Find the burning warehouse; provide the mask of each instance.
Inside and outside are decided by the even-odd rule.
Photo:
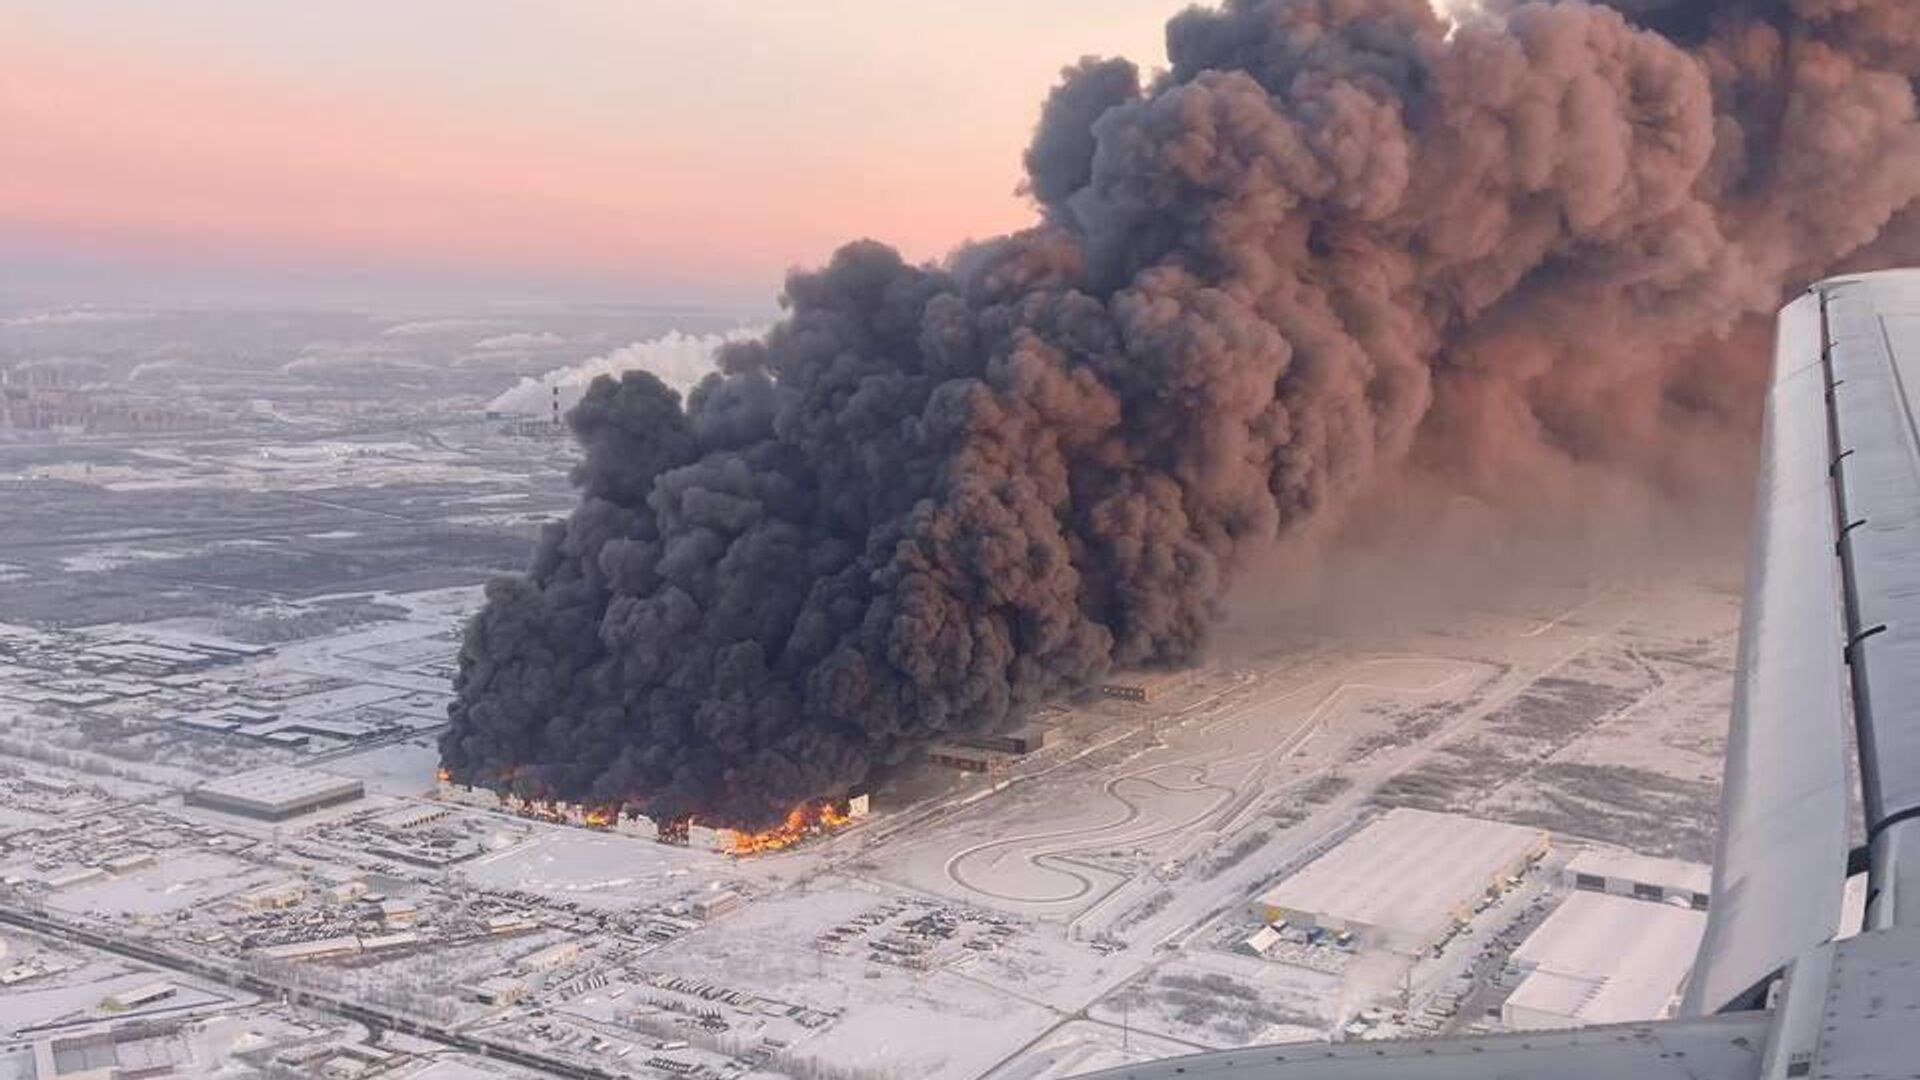
[[[752,855],[781,850],[868,816],[870,797],[860,793],[843,800],[821,800],[797,806],[783,819],[769,829],[754,831],[702,825],[696,818],[660,822],[618,804],[591,805],[524,797],[485,786],[473,786],[455,782],[444,771],[438,776],[437,797],[443,801],[547,822],[641,837],[677,846],[725,854]]]
[[[1601,521],[1659,504],[1744,493],[1765,377],[1744,335],[1763,327],[1784,294],[1839,267],[1907,262],[1920,222],[1920,133],[1912,86],[1920,64],[1910,0],[1611,0],[1582,4],[1492,4],[1502,16],[1449,22],[1420,0],[1229,0],[1186,9],[1168,24],[1168,66],[1148,77],[1126,59],[1083,59],[1045,101],[1024,160],[1035,220],[928,265],[864,240],[786,281],[783,320],[763,337],[720,349],[716,373],[685,396],[645,371],[596,380],[565,419],[581,446],[575,511],[545,528],[524,576],[493,581],[465,636],[441,760],[465,782],[525,769],[546,793],[576,802],[643,792],[645,813],[778,833],[793,808],[856,789],[938,741],[1005,728],[1039,705],[1093,688],[1151,703],[1159,684],[1109,672],[1176,670],[1197,660],[1247,574],[1288,541],[1335,542],[1381,508],[1473,496],[1520,524]]]
[[[527,798],[485,786],[474,786],[457,783],[443,773],[438,778],[436,797],[444,802],[550,822],[650,838],[658,837],[661,829],[652,819],[634,812],[622,812],[622,807],[611,805],[603,806]]]
[[[845,800],[812,802],[794,808],[782,821],[770,828],[756,831],[706,826],[693,819],[662,826],[657,838],[663,842],[732,855],[747,856],[779,851],[833,831],[867,815],[869,803],[867,795],[857,795]]]

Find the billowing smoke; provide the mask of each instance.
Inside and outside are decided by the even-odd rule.
[[[602,376],[616,378],[629,371],[646,371],[661,379],[670,388],[684,393],[714,371],[713,358],[717,350],[727,343],[758,337],[765,329],[741,329],[722,333],[690,334],[674,331],[628,345],[571,366],[553,369],[538,378],[526,377],[488,402],[487,410],[493,412],[544,416],[552,407],[556,390],[563,408],[570,409],[579,403],[589,385]],[[489,343],[533,336],[520,334],[475,343],[475,349],[489,348]]]
[[[1169,70],[1146,84],[1125,61],[1083,60],[1048,99],[1026,160],[1038,225],[964,250],[939,267],[909,265],[879,243],[854,243],[787,284],[788,316],[761,340],[732,346],[686,400],[646,373],[595,382],[569,420],[584,448],[578,510],[546,532],[527,576],[495,583],[469,631],[443,759],[457,778],[571,799],[629,802],[656,815],[761,825],[801,800],[841,793],[942,734],[990,728],[1117,665],[1177,664],[1196,655],[1237,572],[1279,540],[1331,529],[1364,498],[1410,479],[1545,513],[1621,484],[1675,492],[1714,481],[1728,455],[1742,455],[1766,355],[1749,331],[1787,292],[1874,241],[1920,194],[1920,131],[1914,105],[1920,23],[1907,0],[1620,0],[1611,6],[1483,0],[1450,23],[1421,0],[1230,0],[1222,10],[1188,10],[1168,25]]]

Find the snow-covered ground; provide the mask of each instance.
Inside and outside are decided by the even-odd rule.
[[[636,838],[461,808],[442,827],[466,851],[445,865],[408,864],[378,822],[409,809],[431,807],[437,722],[470,589],[381,593],[356,600],[392,608],[380,619],[280,644],[218,676],[219,695],[270,701],[290,719],[407,718],[392,734],[369,744],[283,756],[367,782],[366,798],[276,824],[174,805],[184,761],[138,762],[157,786],[48,763],[41,768],[106,790],[166,818],[150,827],[198,834],[156,863],[43,893],[48,909],[142,934],[267,931],[276,942],[310,922],[387,931],[317,892],[353,881],[420,907],[419,933],[438,944],[388,955],[301,964],[311,986],[401,1003],[493,1035],[634,1075],[658,1075],[648,1058],[716,1066],[740,1055],[757,1055],[763,1074],[828,1062],[862,1077],[1047,1080],[1113,1064],[1267,1040],[1327,1038],[1357,1015],[1405,996],[1419,1001],[1465,978],[1476,939],[1416,964],[1389,955],[1277,950],[1302,962],[1259,959],[1234,950],[1254,927],[1247,899],[1348,836],[1383,804],[1410,803],[1540,826],[1648,849],[1645,806],[1669,817],[1666,832],[1706,835],[1723,732],[1736,603],[1687,581],[1554,594],[1372,638],[1338,637],[1204,668],[1147,704],[1094,699],[1052,717],[1050,745],[987,777],[924,768],[876,792],[876,813],[799,849],[742,861]],[[62,867],[86,863],[84,830],[47,838],[69,816],[26,798],[0,803],[0,832],[22,828]],[[519,1076],[455,1054],[413,1056],[395,1075],[446,1080]],[[34,1012],[75,1010],[98,989],[76,990],[73,973],[45,977]],[[161,643],[207,640],[211,622],[124,625],[110,631]],[[256,911],[240,895],[286,879],[311,894],[287,911]],[[526,984],[519,1004],[480,1005],[455,988],[487,977]],[[567,940],[592,946],[586,959],[523,971],[522,957]],[[1483,939],[1527,909],[1506,899],[1474,922]],[[480,922],[503,913],[531,920],[528,929],[489,937]],[[133,972],[98,967],[77,985],[92,987]]]

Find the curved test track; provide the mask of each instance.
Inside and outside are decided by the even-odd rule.
[[[947,878],[970,892],[1005,902],[1041,906],[1069,904],[1087,897],[1097,886],[1096,874],[1125,881],[1127,874],[1070,858],[1071,854],[1095,848],[1137,844],[1191,829],[1239,803],[1221,832],[1230,832],[1257,804],[1264,775],[1278,757],[1294,748],[1318,728],[1334,701],[1352,690],[1366,690],[1417,695],[1441,691],[1462,676],[1458,671],[1427,686],[1405,687],[1357,682],[1342,683],[1330,689],[1298,725],[1251,762],[1252,767],[1240,782],[1232,786],[1207,779],[1217,761],[1195,760],[1163,762],[1113,778],[1103,783],[1100,794],[1120,804],[1121,812],[1109,821],[985,841],[956,851],[944,864]],[[1143,803],[1122,790],[1126,785],[1142,785],[1173,795],[1212,791],[1219,795],[1195,815],[1132,833],[1122,831],[1143,817]],[[1026,847],[1020,861],[1042,874],[1071,881],[1063,892],[1008,892],[1006,882],[998,888],[982,883],[980,860],[997,861],[996,851]],[[1264,708],[1312,688],[1312,682],[1276,697],[1246,704],[1224,720],[1235,723],[1254,709]],[[1173,786],[1151,778],[1151,774],[1178,769],[1189,777],[1187,786]],[[1362,668],[1379,664],[1432,663],[1428,658],[1386,658],[1367,661]]]
[[[973,892],[1004,901],[1027,904],[1063,904],[1083,898],[1097,885],[1085,870],[1113,874],[1066,858],[1067,853],[1092,847],[1138,843],[1192,827],[1218,811],[1236,796],[1236,789],[1204,781],[1205,768],[1184,766],[1194,782],[1192,786],[1176,787],[1148,778],[1148,774],[1179,766],[1163,764],[1108,780],[1102,787],[1102,794],[1121,804],[1123,811],[1116,819],[1093,825],[998,839],[977,844],[955,853],[947,860],[946,873],[950,879]],[[980,884],[969,876],[963,865],[969,860],[997,849],[1020,846],[1053,840],[1071,841],[1030,850],[1024,854],[1024,862],[1040,870],[1074,880],[1070,891],[1056,895],[1041,896],[1009,894]],[[1171,794],[1214,791],[1222,794],[1196,816],[1136,834],[1107,837],[1101,835],[1127,827],[1142,817],[1142,805],[1121,792],[1120,787],[1129,783],[1143,785]]]

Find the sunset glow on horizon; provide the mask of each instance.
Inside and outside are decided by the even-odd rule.
[[[53,262],[132,267],[175,284],[296,269],[383,278],[474,280],[559,294],[582,282],[599,291],[743,302],[773,295],[786,268],[820,262],[842,241],[870,235],[923,260],[1033,218],[1017,191],[1021,151],[1056,71],[1085,52],[1120,53],[1153,65],[1169,1],[1070,0],[1035,13],[1019,3],[884,5],[837,0],[797,8],[738,2],[467,3],[454,0],[313,7],[274,0],[180,0],[161,6],[90,0],[24,0],[0,33],[0,142],[10,159],[0,173],[0,245]],[[0,283],[29,286],[11,266]]]

